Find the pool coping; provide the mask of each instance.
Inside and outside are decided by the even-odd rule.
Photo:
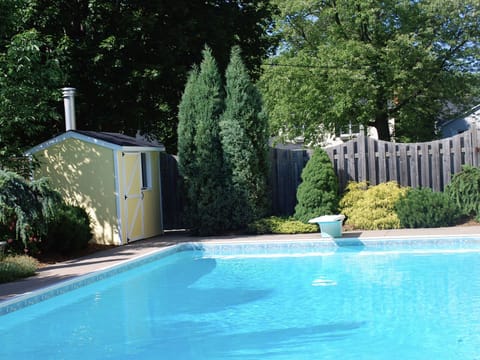
[[[165,256],[182,249],[181,244],[196,247],[224,246],[235,247],[255,244],[260,247],[271,247],[275,244],[298,243],[311,243],[324,246],[379,245],[416,241],[423,243],[427,241],[434,243],[441,239],[444,244],[446,239],[457,240],[461,238],[480,243],[480,226],[472,226],[460,231],[455,231],[451,228],[423,229],[415,231],[380,231],[355,233],[349,232],[344,233],[342,238],[322,238],[317,234],[245,236],[231,236],[204,238],[189,237],[184,234],[172,234],[143,241],[104,251],[79,259],[46,267],[40,271],[37,276],[10,283],[0,285],[0,316],[41,301],[127,270],[143,262],[152,261],[159,257]]]

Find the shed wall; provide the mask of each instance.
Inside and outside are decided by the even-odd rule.
[[[33,155],[40,161],[40,167],[36,170],[35,177],[48,177],[53,187],[59,191],[68,203],[83,206],[91,217],[95,242],[102,244],[120,244],[119,227],[117,216],[117,210],[115,188],[115,172],[113,150],[104,147],[70,138],[41,150]]]

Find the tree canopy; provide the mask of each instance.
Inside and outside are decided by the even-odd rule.
[[[227,65],[231,46],[238,45],[242,47],[246,64],[251,74],[258,78],[260,63],[272,47],[273,38],[265,31],[271,24],[271,7],[268,0],[239,1],[215,0],[204,1],[174,0],[109,1],[91,0],[63,1],[59,0],[0,0],[0,57],[4,57],[7,62],[0,64],[0,78],[17,65],[17,59],[5,57],[15,38],[29,31],[36,33],[36,42],[31,42],[40,56],[39,75],[52,72],[52,63],[48,59],[55,59],[61,72],[59,81],[55,78],[39,87],[58,105],[36,112],[50,136],[63,131],[61,117],[63,112],[59,87],[72,86],[77,88],[76,110],[78,128],[86,130],[114,131],[133,135],[139,130],[143,133],[153,135],[165,144],[170,152],[176,153],[177,110],[188,72],[192,65],[200,62],[202,49],[207,42],[212,49],[222,74]],[[38,105],[35,97],[27,94],[21,107],[32,109]],[[7,85],[9,92],[20,92],[22,84],[11,82]],[[9,127],[12,122],[6,114],[1,120],[2,126]],[[14,148],[20,149],[31,144],[20,141]],[[37,141],[45,140],[44,132],[40,132]],[[0,146],[10,144],[2,136]]]
[[[321,142],[323,134],[350,123],[376,127],[381,140],[390,140],[389,119],[395,119],[395,137],[400,140],[413,141],[431,140],[434,135],[436,116],[449,106],[456,109],[469,104],[478,92],[478,72],[480,68],[480,3],[476,1],[436,0],[355,0],[274,0],[280,11],[275,31],[282,41],[276,55],[266,61],[261,82],[262,91],[273,129],[289,137],[304,135],[308,141]]]

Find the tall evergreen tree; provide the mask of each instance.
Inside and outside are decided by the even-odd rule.
[[[195,199],[196,193],[193,188],[193,184],[195,173],[195,146],[194,141],[196,129],[196,125],[198,106],[198,102],[196,98],[198,82],[199,70],[195,65],[189,75],[186,86],[179,105],[178,120],[178,161],[179,171],[183,178],[184,189],[187,199],[185,213],[186,217],[185,225],[191,226],[191,218],[196,213],[195,204]]]
[[[222,116],[221,127],[221,132],[226,172],[232,187],[231,197],[236,209],[232,213],[232,225],[236,227],[243,227],[253,220],[265,214],[266,210],[267,172],[268,138],[266,117],[262,116],[262,106],[260,94],[250,79],[246,68],[241,58],[239,47],[234,47],[231,52],[231,59],[226,71],[226,91],[225,110]]]
[[[229,215],[226,204],[228,199],[225,189],[225,179],[219,121],[223,111],[224,103],[222,89],[222,80],[215,60],[210,49],[206,47],[203,53],[203,59],[198,76],[192,75],[194,86],[188,90],[194,92],[191,106],[195,114],[191,113],[196,118],[192,122],[194,126],[193,145],[190,150],[192,158],[182,160],[184,165],[188,162],[187,169],[182,170],[187,174],[191,174],[188,187],[189,203],[194,205],[194,212],[191,216],[192,230],[199,235],[209,235],[221,232],[228,227]],[[184,151],[183,156],[189,153]]]

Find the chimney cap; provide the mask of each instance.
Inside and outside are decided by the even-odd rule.
[[[74,96],[76,91],[76,88],[70,87],[65,87],[61,89],[63,94],[63,97]]]

